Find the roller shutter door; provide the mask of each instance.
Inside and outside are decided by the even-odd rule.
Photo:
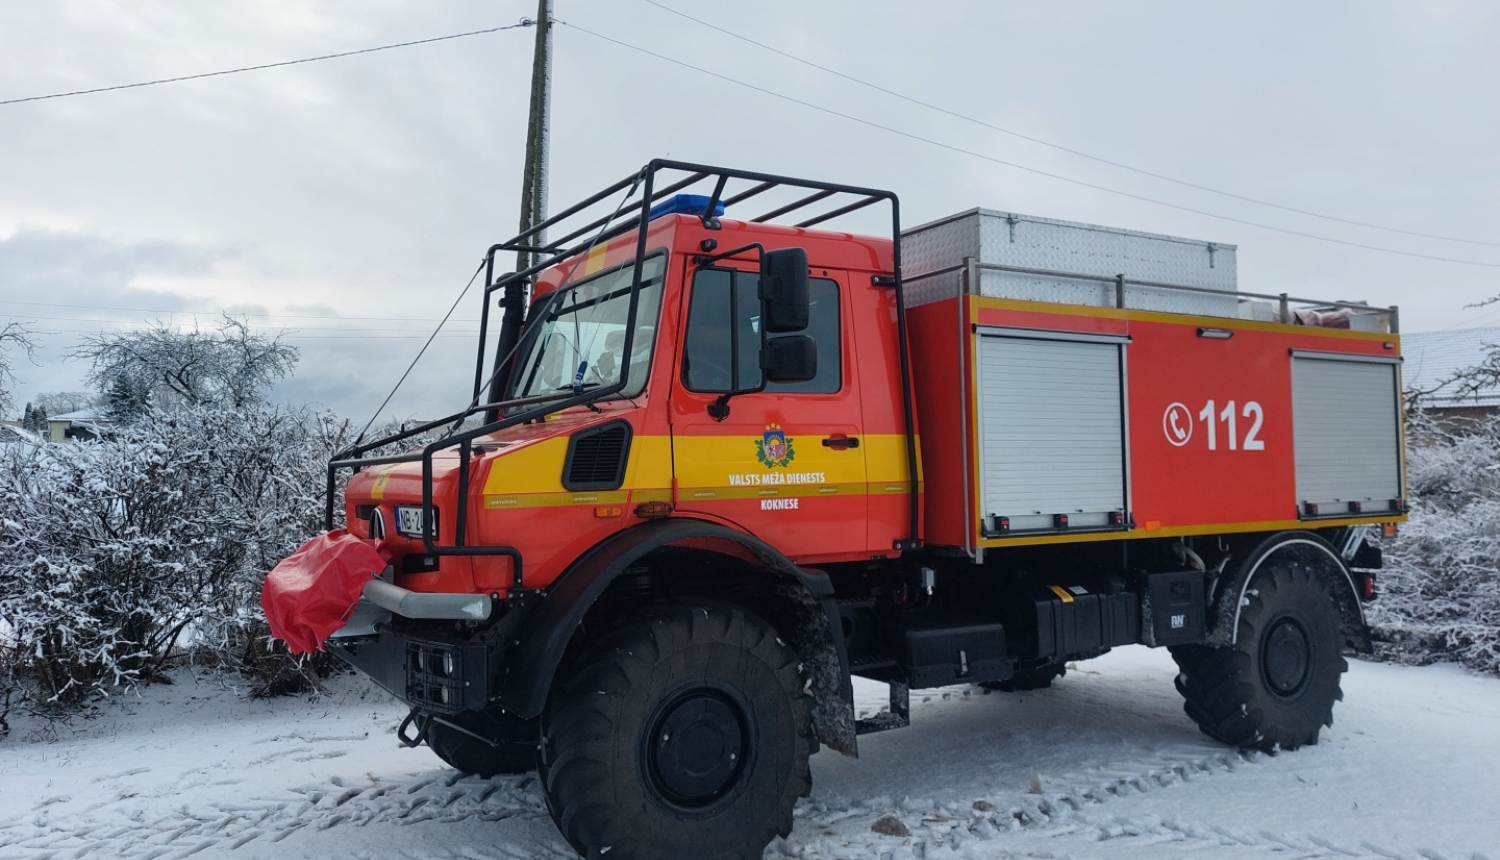
[[[1348,515],[1351,502],[1357,502],[1365,513],[1390,511],[1402,495],[1397,364],[1393,361],[1363,360],[1313,353],[1293,353],[1293,397],[1296,474],[1299,508],[1303,516]],[[1314,515],[1308,504],[1318,506]]]
[[[1126,506],[1125,446],[1122,380],[1123,339],[1070,340],[981,333],[978,346],[980,481],[985,533],[1000,533],[1000,518],[1007,518],[1010,533],[1051,530],[1057,527],[1056,515],[1067,515],[1069,529],[1121,526]]]

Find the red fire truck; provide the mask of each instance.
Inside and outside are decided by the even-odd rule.
[[[897,195],[887,191],[660,160],[489,251],[472,403],[459,413],[344,452],[329,465],[329,529],[341,481],[348,532],[382,545],[391,565],[364,584],[358,610],[327,647],[412,707],[398,734],[466,773],[539,771],[548,806],[567,840],[585,857],[750,857],[792,826],[795,801],[810,791],[809,756],[823,746],[855,756],[859,734],[907,725],[909,689],[971,683],[1009,690],[1047,686],[1073,662],[1133,643],[1172,650],[1188,717],[1225,744],[1271,750],[1311,744],[1331,721],[1347,650],[1369,647],[1360,602],[1373,598],[1379,534],[1405,518],[1397,310],[1238,292],[1229,286],[1100,271],[1098,260],[1137,266],[1160,238],[1114,230],[1115,252],[1058,246],[1072,267],[988,257],[983,238],[1016,241],[1017,216],[979,211],[902,233]],[[889,237],[830,231],[828,221],[874,206],[890,211]],[[860,720],[851,702],[854,675],[890,685],[890,709]],[[1230,246],[1178,242],[1200,271],[1222,267]],[[518,253],[520,271],[499,273],[500,254]]]

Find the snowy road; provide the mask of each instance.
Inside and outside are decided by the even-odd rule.
[[[1409,668],[1352,661],[1335,724],[1318,747],[1276,756],[1238,753],[1207,741],[1183,715],[1166,653],[1131,647],[1084,665],[1044,692],[988,695],[964,688],[914,695],[912,728],[864,738],[859,762],[826,751],[814,758],[815,793],[798,808],[798,824],[789,841],[773,843],[766,856],[932,858],[1074,857],[1097,858],[1261,857],[1500,860],[1500,682],[1447,667]],[[461,778],[424,749],[402,750],[391,735],[402,708],[351,679],[322,701],[255,702],[191,681],[150,689],[128,706],[116,703],[50,742],[29,737],[26,725],[0,744],[0,860],[60,858],[422,858],[441,860],[574,856],[557,836],[532,777]],[[870,825],[888,811],[899,815],[910,836],[882,836]],[[882,690],[861,688],[875,702]]]

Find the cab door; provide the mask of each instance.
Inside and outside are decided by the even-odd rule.
[[[688,270],[681,343],[671,406],[676,510],[723,519],[740,526],[799,562],[865,555],[867,541],[865,448],[861,446],[861,406],[848,309],[848,279],[842,271],[815,269],[810,282],[809,326],[801,334],[814,338],[817,346],[817,374],[811,381],[766,384],[764,391],[722,397],[725,392],[758,387],[762,380],[758,359],[761,345],[758,271],[729,264]]]

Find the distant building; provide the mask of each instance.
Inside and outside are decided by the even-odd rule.
[[[1500,387],[1487,389],[1476,394],[1461,394],[1449,380],[1458,372],[1482,364],[1493,346],[1500,346],[1500,326],[1443,331],[1402,334],[1402,345],[1404,386],[1408,392],[1421,392],[1420,404],[1441,419],[1455,421],[1471,421],[1500,414]]]
[[[102,436],[109,430],[112,424],[108,408],[103,406],[94,406],[56,416],[48,416],[48,441],[61,442],[92,439]]]

